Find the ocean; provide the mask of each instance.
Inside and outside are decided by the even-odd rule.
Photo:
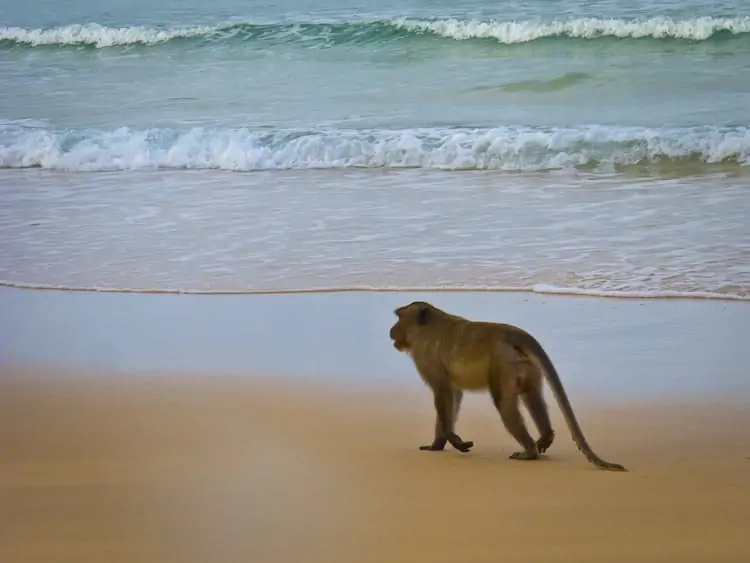
[[[485,0],[409,0],[366,3],[362,0],[225,0],[103,1],[0,0],[0,280],[10,286],[132,291],[231,292],[361,289],[511,290],[647,297],[686,296],[750,300],[750,109],[750,1],[696,1],[539,0],[496,2]]]

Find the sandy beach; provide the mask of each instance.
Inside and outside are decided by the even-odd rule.
[[[419,295],[470,316],[521,323],[540,336],[560,370],[587,438],[600,456],[626,465],[628,473],[598,471],[576,450],[556,406],[550,401],[558,438],[546,457],[534,463],[508,460],[515,448],[486,396],[468,395],[459,421],[460,435],[477,443],[471,453],[418,451],[432,433],[431,399],[406,360],[391,348],[386,336],[394,305],[416,297],[402,294],[217,297],[81,294],[1,289],[0,360],[0,560],[14,563],[63,561],[120,562],[456,561],[697,562],[741,562],[750,557],[746,539],[750,512],[750,412],[747,376],[747,304],[700,301],[632,301],[532,295]]]
[[[0,1],[0,277],[0,563],[750,563],[750,71],[750,0],[635,2],[604,0],[419,0],[159,1]],[[538,339],[554,364],[586,440],[597,456],[628,471],[601,471],[579,451],[548,384],[543,387],[556,436],[535,462],[510,459],[520,447],[507,431],[488,393],[465,393],[456,431],[472,450],[420,451],[435,438],[434,398],[407,355],[397,351],[388,335],[397,309],[417,299],[468,319],[516,324]],[[540,433],[522,406],[527,428],[536,440]]]

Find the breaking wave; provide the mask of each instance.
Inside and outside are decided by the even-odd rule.
[[[151,169],[219,169],[235,171],[329,168],[423,168],[427,169],[533,171],[584,168],[615,168],[632,165],[678,164],[682,162],[711,164],[730,163],[743,166],[750,163],[750,127],[724,127],[660,128],[589,126],[562,128],[549,127],[439,128],[393,130],[318,129],[314,130],[273,130],[195,128],[182,131],[171,129],[53,130],[37,126],[0,124],[0,168],[40,168],[78,172]]]
[[[705,17],[677,20],[667,17],[653,17],[644,19],[623,20],[619,19],[582,18],[551,22],[515,21],[496,22],[464,21],[453,19],[433,21],[419,21],[399,20],[394,25],[412,32],[427,32],[457,40],[480,38],[491,38],[506,44],[522,43],[544,38],[559,37],[590,39],[603,37],[632,38],[678,39],[703,41],[723,32],[734,34],[742,34],[750,32],[750,17],[730,18]]]
[[[511,45],[549,38],[595,39],[607,37],[637,39],[647,38],[704,41],[723,36],[750,34],[750,17],[705,17],[678,19],[659,17],[629,19],[580,18],[546,22],[537,20],[489,21],[446,19],[440,20],[424,20],[400,19],[326,23],[322,22],[271,24],[229,23],[215,26],[165,27],[132,26],[120,27],[104,26],[96,23],[74,24],[50,28],[31,29],[16,27],[0,27],[0,47],[36,46],[86,46],[99,48],[138,45],[154,45],[177,41],[197,41],[213,43],[244,41],[273,41],[287,43],[301,43],[310,46],[330,46],[354,43],[373,43],[422,37],[455,40],[491,39],[503,44]]]

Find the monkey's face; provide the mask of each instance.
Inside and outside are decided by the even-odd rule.
[[[393,343],[394,348],[400,352],[403,352],[408,350],[410,346],[407,340],[406,330],[404,328],[401,318],[399,318],[390,330],[389,335]]]
[[[413,302],[411,304],[397,308],[394,312],[397,317],[397,321],[390,329],[389,335],[393,343],[394,348],[400,352],[407,352],[411,349],[413,340],[417,331],[428,322],[430,310],[426,303],[418,302]]]

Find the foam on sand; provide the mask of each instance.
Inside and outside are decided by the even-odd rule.
[[[438,287],[434,286],[414,287],[391,287],[361,286],[284,289],[240,289],[236,290],[172,288],[128,288],[93,286],[73,286],[4,280],[0,280],[0,286],[11,288],[70,292],[158,294],[177,295],[273,295],[296,294],[346,293],[357,292],[392,293],[412,293],[416,292],[441,293],[531,293],[557,295],[573,295],[585,297],[600,297],[624,299],[701,299],[725,301],[750,301],[750,295],[701,291],[653,291],[601,290],[571,287],[559,287],[546,284],[536,284],[530,287],[488,287],[474,286]]]

